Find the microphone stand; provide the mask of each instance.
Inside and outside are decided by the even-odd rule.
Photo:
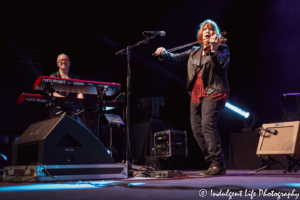
[[[103,116],[104,109],[104,105],[103,98],[105,97],[106,93],[107,89],[108,91],[108,86],[101,86],[98,93],[97,97],[98,105],[97,104],[98,110],[97,129],[97,137],[100,141],[100,128],[101,124],[100,117]]]
[[[131,160],[131,155],[129,135],[130,114],[130,100],[131,84],[131,80],[130,63],[131,49],[140,45],[140,44],[144,44],[148,43],[151,39],[154,39],[157,34],[152,35],[150,38],[146,36],[143,34],[146,38],[147,37],[145,40],[140,41],[137,43],[121,50],[117,52],[116,51],[116,55],[125,54],[127,55],[127,91],[126,110],[126,124],[125,141],[126,151],[125,153],[126,157],[125,164],[128,164],[129,168],[131,167],[130,158]]]

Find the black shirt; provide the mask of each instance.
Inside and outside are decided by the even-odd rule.
[[[77,98],[77,93],[73,93],[61,92],[55,91],[59,94],[66,97],[67,98]],[[60,71],[57,71],[53,73],[49,76],[51,77],[62,78],[60,73],[58,72]],[[69,78],[72,79],[77,79],[78,81],[79,77],[78,76],[73,74],[74,73],[69,72],[68,75]]]

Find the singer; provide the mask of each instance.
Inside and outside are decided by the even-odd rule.
[[[227,79],[227,70],[230,58],[229,47],[225,44],[218,46],[220,29],[214,21],[208,19],[200,24],[197,34],[197,38],[201,46],[199,47],[193,47],[189,50],[184,52],[175,54],[167,52],[165,48],[161,47],[156,50],[155,55],[159,55],[161,60],[168,63],[173,64],[187,65],[187,92],[191,95],[190,108],[190,118],[193,134],[201,149],[205,157],[205,160],[209,162],[210,166],[208,170],[200,175],[207,176],[226,175],[226,165],[224,161],[224,154],[221,148],[221,143],[217,126],[217,122],[221,111],[224,107],[229,94],[229,85]]]

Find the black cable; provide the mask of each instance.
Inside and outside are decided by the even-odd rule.
[[[151,162],[155,169],[158,170],[159,170],[157,166],[153,163],[153,156],[151,156]]]
[[[37,162],[34,162],[30,163],[27,167],[26,165],[24,171],[23,171],[18,175],[12,179],[8,180],[7,181],[7,182],[14,183],[21,183],[28,182],[30,180],[38,178],[39,177],[35,177],[29,178],[25,180],[21,181],[22,177],[23,178],[25,174],[25,172],[28,168],[29,167],[36,164],[37,165],[39,165],[44,169],[48,176],[49,176],[53,179],[58,182],[62,183],[64,182],[60,179],[51,175],[43,164]],[[16,181],[15,179],[16,179],[18,178],[20,179]],[[4,178],[3,181],[5,182]],[[34,181],[39,181],[37,180],[36,180]]]
[[[153,166],[156,170],[159,170],[157,166],[153,163],[153,158],[155,153],[156,156],[156,154],[155,150],[156,152],[155,148],[156,147],[152,148],[150,159]],[[155,142],[155,137],[154,140]],[[155,144],[156,146],[156,143]],[[156,158],[157,160],[157,157]]]
[[[27,171],[28,166],[25,166],[25,170],[23,171],[18,175],[14,178],[7,181],[7,182],[12,183],[16,182],[20,182],[20,180],[18,181],[13,181],[18,178],[20,179],[24,176],[26,169]],[[5,182],[4,178],[3,181]]]
[[[83,111],[83,120],[85,125],[87,125],[85,119],[85,113]]]
[[[135,177],[142,168],[145,168],[146,169],[150,166],[145,165],[141,167],[140,167],[136,173],[136,174],[132,176]]]
[[[30,163],[30,165],[36,164],[42,166],[42,167],[48,175],[49,176],[55,180],[56,181],[63,183],[64,182],[60,179],[51,175],[48,171],[44,165],[45,164],[43,164],[36,162],[32,162],[34,163]]]

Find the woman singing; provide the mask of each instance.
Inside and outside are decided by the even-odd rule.
[[[191,95],[190,108],[190,118],[193,134],[201,149],[205,157],[205,160],[211,163],[209,168],[206,172],[199,174],[205,176],[226,175],[226,165],[224,161],[224,155],[221,147],[221,143],[217,126],[217,122],[221,111],[224,107],[230,91],[227,79],[227,70],[229,63],[230,55],[228,46],[226,44],[218,45],[220,31],[216,23],[211,20],[205,20],[199,27],[197,38],[201,46],[199,47],[193,47],[189,50],[184,52],[175,54],[167,52],[165,48],[161,47],[156,50],[155,55],[161,56],[161,60],[171,64],[178,64],[187,65],[187,92]]]

